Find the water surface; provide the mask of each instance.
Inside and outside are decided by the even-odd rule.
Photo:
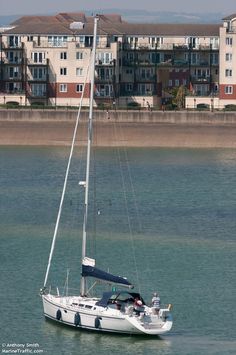
[[[46,354],[121,354],[125,351],[130,354],[184,354],[235,354],[236,344],[236,319],[234,315],[236,294],[236,243],[235,239],[236,223],[236,150],[168,149],[97,149],[93,153],[96,157],[96,165],[92,163],[92,174],[97,185],[91,180],[91,207],[88,254],[97,259],[97,266],[128,277],[130,281],[141,286],[135,290],[141,291],[146,303],[150,301],[153,291],[159,290],[163,303],[173,303],[174,326],[172,332],[160,338],[120,336],[81,331],[59,326],[44,320],[41,302],[38,292],[43,283],[62,187],[68,152],[68,148],[47,148],[1,147],[0,152],[0,218],[1,222],[0,245],[1,275],[0,279],[1,319],[0,343],[34,343]],[[81,216],[83,209],[83,190],[78,185],[79,180],[84,180],[84,152],[77,148],[73,162],[58,241],[49,280],[54,285],[64,286],[66,270],[70,269],[70,287],[79,288],[81,247]]]

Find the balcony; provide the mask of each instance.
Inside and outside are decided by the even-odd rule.
[[[96,76],[95,82],[98,83],[113,83],[114,79],[114,76],[104,77],[106,76],[98,76],[97,78]]]
[[[156,77],[155,75],[145,76],[147,77],[139,75],[137,76],[136,77],[136,81],[141,83],[142,82],[146,83],[148,82],[155,83],[157,78]]]
[[[231,26],[227,29],[227,33],[236,33],[236,26]]]
[[[105,62],[101,60],[96,60],[95,64],[97,65],[95,66],[101,66],[99,65],[104,66],[114,66],[115,60],[115,59],[112,60],[108,62]]]
[[[44,59],[43,59],[36,61],[33,59],[27,59],[27,64],[30,66],[46,66],[48,63],[46,58]]]
[[[42,83],[47,82],[47,77],[45,75],[41,77],[35,77],[31,75],[27,75],[27,80],[30,82],[38,82]]]
[[[2,48],[5,49],[20,50],[24,49],[23,48],[23,44],[24,45],[22,42],[16,43],[10,43],[2,42]]]
[[[52,48],[52,47],[67,48],[68,46],[68,45],[67,41],[41,41],[39,42],[33,41],[33,48]]]
[[[5,57],[5,58],[2,59],[2,64],[11,65],[19,65],[23,64],[23,59],[21,58],[16,57],[12,59],[12,58],[9,59]]]
[[[164,44],[150,44],[128,43],[124,43],[120,45],[120,50],[134,50],[145,51],[164,50],[173,50],[173,48],[174,44],[170,43]]]
[[[174,59],[173,62],[173,66],[183,66],[185,67],[189,64],[187,60],[181,59]]]
[[[210,76],[203,75],[199,75],[197,76],[191,76],[191,81],[192,83],[196,83],[207,84],[211,82],[211,76],[209,75]]]

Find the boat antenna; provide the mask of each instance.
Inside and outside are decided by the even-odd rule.
[[[92,140],[92,130],[93,108],[94,93],[95,71],[96,52],[97,38],[97,29],[99,17],[97,14],[94,18],[94,28],[93,43],[92,54],[91,67],[91,71],[90,76],[91,74],[90,95],[89,117],[88,126],[88,138],[87,151],[86,174],[85,189],[84,212],[83,228],[82,251],[82,264],[86,254],[86,245],[87,231],[88,209],[88,197],[89,185],[90,163],[91,146]],[[83,297],[86,293],[86,280],[84,276],[82,276],[81,281],[80,292]]]

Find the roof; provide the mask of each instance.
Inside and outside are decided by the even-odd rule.
[[[171,36],[219,36],[219,30],[220,24],[172,24],[141,24],[127,23],[119,26],[119,29],[123,31],[123,33],[130,35],[140,35]]]
[[[234,14],[232,14],[224,18],[222,19],[226,21],[228,20],[232,20],[236,18],[236,13]]]
[[[132,292],[126,291],[113,291],[115,292],[109,291],[111,292],[104,292],[102,297],[96,304],[96,305],[104,307],[107,307],[111,300],[114,301],[126,301],[131,300],[129,301],[134,301],[135,298],[141,299],[142,302],[145,306],[145,303],[139,293]]]
[[[128,23],[122,20],[121,16],[118,14],[108,14],[100,16],[100,20],[98,26],[98,34],[102,34],[115,35],[124,34],[132,36],[146,36],[148,35],[155,36],[218,36],[220,24],[162,24]],[[93,16],[87,16],[83,13],[78,12],[76,13],[60,13],[54,16],[24,16],[12,23],[15,27],[5,32],[5,33],[10,34],[56,34],[68,35],[72,34],[93,35]],[[74,30],[70,29],[70,24],[73,22],[83,22],[85,25],[83,29],[79,30]]]

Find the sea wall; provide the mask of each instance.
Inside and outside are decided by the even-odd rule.
[[[94,116],[96,118],[94,122],[94,144],[98,146],[119,146],[142,147],[180,147],[203,148],[236,148],[236,113],[232,112],[209,112],[179,111],[175,112],[169,111],[156,111],[152,112],[144,111],[95,111]],[[72,137],[77,112],[73,110],[51,110],[10,109],[6,110],[0,110],[0,145],[69,145]],[[87,111],[81,112],[80,121],[76,142],[77,146],[86,144],[87,134],[87,127],[86,123],[88,115]]]
[[[96,111],[95,109],[94,115],[97,121],[106,121],[109,119],[114,119],[120,122],[153,123],[188,123],[199,124],[203,123],[214,124],[222,124],[229,123],[236,124],[236,112],[218,111],[210,112],[212,111],[192,111],[188,110],[180,111],[140,111],[136,110],[130,111],[123,110],[115,111]],[[0,109],[0,120],[20,120],[29,121],[47,120],[66,121],[75,120],[77,114],[77,110],[55,109],[44,109],[40,110],[32,109],[24,109]],[[88,111],[81,111],[81,120],[86,120],[88,116]]]

